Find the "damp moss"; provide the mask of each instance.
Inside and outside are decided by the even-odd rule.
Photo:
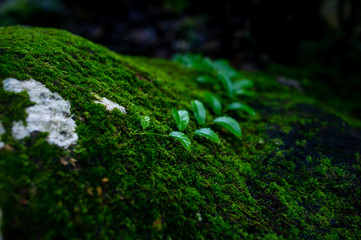
[[[11,125],[13,121],[26,119],[25,108],[31,105],[26,92],[15,94],[0,89],[0,118],[7,131],[2,139],[7,146],[0,150],[0,206],[4,214],[2,230],[5,239],[52,239],[56,238],[77,239],[146,239],[356,239],[361,237],[360,200],[360,146],[355,141],[361,141],[361,132],[343,120],[327,112],[323,106],[296,90],[279,85],[275,80],[264,74],[244,74],[256,82],[257,97],[241,99],[257,110],[257,116],[250,118],[238,112],[227,113],[239,121],[243,132],[242,138],[238,138],[210,123],[221,137],[221,145],[193,137],[192,132],[198,127],[193,116],[186,131],[192,141],[193,152],[185,151],[181,144],[170,139],[153,136],[139,136],[131,134],[141,129],[140,118],[144,113],[152,118],[148,131],[165,134],[177,129],[171,114],[171,108],[191,110],[190,101],[196,99],[204,101],[203,93],[208,87],[196,84],[197,73],[166,60],[122,56],[82,38],[60,30],[16,26],[0,28],[0,82],[9,77],[24,80],[33,78],[71,103],[71,111],[76,122],[79,139],[76,146],[64,150],[46,142],[46,133],[36,133],[18,142],[11,137]],[[117,110],[109,112],[101,105],[94,103],[93,92],[126,108],[126,116]],[[217,117],[208,111],[208,122]],[[217,96],[224,97],[220,91]]]

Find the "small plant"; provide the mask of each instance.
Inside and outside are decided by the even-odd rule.
[[[133,133],[133,135],[150,135],[164,137],[172,137],[176,139],[181,142],[181,143],[185,148],[186,150],[191,151],[191,142],[190,140],[184,133],[176,131],[170,132],[169,135],[164,134],[150,133],[145,132],[145,131],[150,124],[150,117],[148,116],[142,116],[141,119],[141,125],[143,129],[144,133]],[[187,111],[186,110],[182,110],[178,111],[174,109],[173,110],[173,115],[180,131],[184,131],[188,124],[189,120],[189,115]]]
[[[233,86],[235,95],[241,95],[245,96],[252,97],[256,96],[256,94],[248,89],[252,87],[253,87],[254,84],[253,81],[246,79],[242,79],[235,82],[234,82]]]
[[[194,135],[199,136],[201,136],[209,139],[219,144],[220,144],[220,140],[218,136],[212,129],[208,128],[201,128],[203,129],[199,129],[194,132]]]
[[[144,133],[135,133],[132,135],[151,135],[165,137],[172,137],[179,141],[183,146],[186,150],[191,151],[191,142],[187,135],[181,132],[185,130],[188,125],[189,121],[189,115],[188,111],[184,110],[180,110],[172,109],[172,113],[176,123],[179,131],[175,131],[171,132],[168,135],[164,134],[150,133],[144,132],[150,124],[150,116],[141,116],[141,125],[143,129]],[[228,130],[233,134],[238,137],[242,136],[240,126],[236,120],[230,117],[223,116],[215,119],[214,122],[221,125]],[[199,125],[205,124],[206,116],[206,110],[204,107],[203,103],[197,100],[191,101],[191,103],[195,116]],[[218,136],[212,129],[208,128],[202,128],[195,131],[194,134],[196,136],[200,136],[208,139],[220,145],[220,140]]]
[[[205,123],[206,117],[206,111],[204,106],[203,103],[197,100],[195,100],[191,102],[191,105],[196,119],[199,125],[203,125]]]
[[[188,125],[189,121],[189,115],[188,111],[184,110],[181,110],[177,111],[176,109],[172,109],[173,116],[176,122],[178,128],[181,132],[174,131],[174,132],[169,133],[169,137],[170,136],[176,139],[181,142],[182,145],[189,151],[191,151],[191,142],[189,139],[182,131],[184,131]]]
[[[256,114],[256,113],[252,108],[245,104],[238,102],[234,102],[230,104],[229,104],[227,108],[227,109],[232,110],[240,110],[245,112],[252,116],[255,116]]]
[[[196,81],[200,83],[211,84],[217,85],[219,84],[217,79],[215,78],[210,77],[205,75],[203,75],[198,77],[197,76]]]
[[[201,125],[205,124],[206,116],[206,110],[202,102],[198,101],[199,100],[195,100],[191,102],[191,103],[195,117],[199,125]],[[202,128],[195,131],[194,134],[195,135],[201,136],[211,140],[219,144],[220,142],[218,135],[211,129],[209,128]]]
[[[183,145],[186,150],[191,151],[191,142],[189,138],[183,133],[181,132],[175,132],[177,131],[169,133],[169,136],[173,137],[179,141],[180,141],[182,145]]]
[[[234,95],[234,90],[233,83],[230,77],[224,74],[220,73],[219,75],[218,73],[218,78],[221,82],[224,89],[225,89],[228,96],[228,97],[232,98]]]
[[[243,79],[235,81],[233,86],[235,91],[239,90],[240,89],[245,89],[250,88],[254,86],[254,82],[248,79]]]
[[[214,122],[219,124],[221,125],[235,135],[241,137],[242,133],[241,134],[241,129],[238,122],[234,119],[230,117],[223,116],[215,119]]]
[[[241,74],[237,71],[225,60],[219,60],[213,61],[208,58],[204,58],[200,55],[191,55],[176,55],[174,59],[186,66],[205,74],[197,77],[197,82],[201,83],[214,85],[218,89],[222,87],[225,90],[227,97],[233,101],[232,103],[228,104],[226,110],[240,110],[247,113],[252,116],[256,115],[255,111],[247,105],[237,101],[235,101],[236,96],[245,96],[252,97],[256,95],[253,92],[249,90],[254,85],[253,81],[246,79],[241,79]],[[179,131],[173,131],[168,134],[147,133],[145,131],[150,124],[150,116],[141,116],[141,125],[143,129],[144,133],[134,133],[134,135],[151,135],[165,137],[171,137],[179,141],[187,151],[191,151],[191,142],[187,135],[182,132],[187,128],[190,119],[188,111],[172,109],[172,114]],[[221,101],[209,92],[204,95],[208,104],[212,109],[214,113],[220,117],[216,118],[213,122],[220,125],[238,137],[242,136],[240,125],[235,119],[227,116],[220,116],[222,113],[222,108]],[[206,110],[203,103],[198,100],[191,101],[191,105],[197,124],[203,126],[206,122]],[[201,128],[193,132],[194,136],[199,136],[220,144],[220,140],[217,134],[210,128]]]
[[[240,110],[247,113],[252,116],[256,116],[256,112],[250,107],[243,103],[238,104],[238,100],[234,99],[239,96],[253,97],[257,95],[249,89],[253,87],[254,82],[248,79],[244,79],[242,75],[230,65],[228,61],[224,60],[216,60],[212,61],[211,59],[197,55],[187,54],[183,55],[175,55],[174,60],[189,68],[192,68],[198,71],[202,74],[196,80],[200,83],[207,85],[212,85],[218,88],[220,87],[224,89],[227,96],[231,100],[231,104],[229,104],[228,110]],[[216,109],[214,105],[210,104],[214,112],[218,115],[221,113]],[[206,97],[208,102],[213,101],[207,97]],[[235,105],[235,101],[237,104]]]
[[[145,131],[148,126],[149,126],[150,122],[150,117],[148,116],[142,116],[141,119],[141,125],[144,131]]]
[[[178,111],[174,109],[172,109],[173,116],[176,122],[177,126],[180,131],[184,131],[188,125],[189,121],[189,115],[188,111],[184,110],[180,110]]]
[[[206,93],[205,96],[209,105],[210,105],[214,113],[218,115],[221,115],[222,106],[218,98],[217,98],[213,95],[209,93]]]

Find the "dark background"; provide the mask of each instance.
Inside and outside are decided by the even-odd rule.
[[[279,76],[290,78],[301,83],[307,92],[327,102],[336,104],[340,108],[344,107],[350,115],[361,119],[361,0],[226,0],[220,1],[160,0],[156,1],[136,0],[111,1],[107,0],[98,1],[86,0],[75,1],[69,0],[0,0],[0,26],[18,24],[62,28],[96,42],[122,54],[167,58],[171,58],[175,53],[201,53],[212,58],[226,58],[238,69],[249,71],[264,71]]]

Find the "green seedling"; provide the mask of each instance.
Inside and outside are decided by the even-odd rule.
[[[197,100],[195,100],[191,102],[191,105],[196,119],[199,125],[203,125],[205,123],[206,117],[206,111],[204,106],[203,103]]]
[[[205,84],[220,85],[224,88],[225,92],[229,99],[235,99],[235,96],[256,96],[253,92],[249,90],[254,85],[253,81],[246,79],[239,79],[243,76],[230,65],[228,61],[224,60],[220,60],[212,61],[211,59],[202,57],[202,55],[197,55],[188,54],[184,55],[176,55],[173,59],[187,67],[192,68],[204,74],[197,77],[197,82]],[[191,151],[191,142],[188,136],[183,133],[189,122],[189,111],[172,109],[172,114],[179,130],[171,132],[168,134],[146,133],[145,131],[150,124],[150,118],[147,116],[141,116],[141,123],[144,133],[136,133],[133,135],[151,135],[165,137],[172,137],[181,142],[186,150]],[[242,134],[241,129],[238,122],[233,118],[225,116],[222,116],[215,119],[214,122],[222,126],[236,136],[241,138]],[[200,125],[204,125],[206,120],[206,110],[202,102],[195,100],[191,102],[192,109],[197,122]],[[206,138],[219,144],[220,140],[217,134],[211,128],[202,128],[195,131],[194,135]],[[206,93],[205,96],[207,102],[215,114],[220,115],[222,110],[222,106],[220,100],[210,93]],[[255,111],[252,108],[245,104],[235,101],[227,106],[227,110],[240,110],[247,113],[252,116],[256,115]]]
[[[182,65],[200,72],[202,74],[196,78],[197,81],[206,85],[221,85],[227,94],[228,98],[232,99],[236,96],[245,96],[252,97],[256,95],[250,90],[254,85],[254,81],[247,79],[241,79],[243,76],[235,69],[229,64],[229,62],[223,59],[217,60],[210,60],[212,59],[202,57],[202,55],[197,55],[187,54],[183,55],[177,54],[179,55],[175,55],[174,60],[182,64]]]
[[[219,124],[225,128],[233,134],[239,137],[241,137],[242,133],[241,134],[241,129],[238,122],[234,119],[230,117],[223,116],[218,118],[217,118],[213,121],[218,124]]]
[[[214,113],[218,115],[222,114],[221,113],[222,107],[220,102],[218,98],[217,98],[213,95],[209,93],[207,93],[206,92],[205,97],[208,103],[211,107]]]
[[[196,80],[197,82],[207,84],[214,84],[218,85],[218,80],[216,78],[210,77],[206,75],[203,75],[196,78]]]
[[[218,75],[218,79],[219,79],[224,89],[225,89],[228,96],[228,97],[232,98],[234,95],[234,90],[233,83],[230,77],[224,74],[220,73]]]
[[[229,105],[228,105],[227,109],[232,110],[240,110],[247,113],[252,116],[255,116],[256,114],[256,113],[252,108],[245,104],[238,102],[234,102]]]
[[[244,89],[240,89],[236,91],[235,90],[235,95],[238,96],[242,96],[255,97],[256,95],[255,93]]]
[[[181,132],[185,130],[189,122],[189,115],[188,111],[184,110],[181,110],[177,111],[176,109],[172,109],[173,116],[174,118],[178,128]]]
[[[194,135],[199,136],[201,136],[211,140],[212,141],[216,142],[216,143],[220,144],[220,140],[218,136],[212,129],[208,128],[201,128],[203,129],[199,129],[194,132]]]
[[[240,79],[242,80],[238,80],[234,82],[233,86],[235,91],[236,91],[240,89],[245,89],[250,88],[254,86],[254,82],[248,79]]]
[[[148,116],[142,116],[141,119],[141,125],[144,131],[145,130],[147,130],[145,129],[149,126],[150,122],[150,117]]]
[[[191,142],[190,140],[184,133],[175,131],[172,132],[168,135],[164,134],[150,133],[145,132],[146,128],[149,126],[150,122],[150,117],[148,116],[142,116],[141,119],[141,125],[144,131],[144,133],[133,133],[133,135],[150,135],[164,137],[172,137],[181,142],[182,146],[183,145],[186,150],[191,151]],[[177,116],[175,117],[178,127],[180,127],[184,130],[187,126],[189,121],[189,115],[187,111],[183,110],[177,111],[173,109],[173,115]],[[183,123],[182,121],[181,119],[183,119]]]
[[[176,139],[181,142],[182,146],[183,145],[186,150],[191,151],[191,142],[189,138],[184,133],[180,132],[178,132],[174,131],[174,132],[169,133],[169,137],[170,136]]]

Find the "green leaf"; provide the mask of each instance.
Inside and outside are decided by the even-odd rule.
[[[192,68],[201,72],[207,73],[211,73],[212,71],[212,66],[210,65],[211,61],[209,58],[204,58],[202,55],[198,54],[176,54],[173,59],[174,59],[174,61],[178,62],[184,66],[190,68]]]
[[[213,121],[216,123],[217,123],[221,125],[235,135],[240,137],[242,135],[241,130],[241,129],[238,122],[234,119],[230,117],[223,116],[218,118],[217,118]]]
[[[191,142],[189,138],[183,133],[181,132],[175,132],[177,131],[169,133],[169,135],[177,139],[178,140],[179,140],[186,150],[191,151]]]
[[[228,76],[229,78],[238,77],[242,75],[230,65],[228,61],[223,59],[219,59],[211,62],[211,65],[215,71],[216,70],[219,73]]]
[[[176,122],[177,126],[180,131],[184,131],[186,128],[189,122],[189,115],[188,111],[184,110],[180,110],[178,111],[174,109],[172,109],[173,116]]]
[[[240,110],[245,112],[252,116],[255,116],[256,114],[256,113],[252,108],[245,104],[238,102],[234,102],[232,103],[226,107],[230,110]]]
[[[243,89],[239,89],[235,91],[235,95],[241,95],[251,97],[253,97],[257,95],[253,92]]]
[[[236,91],[240,89],[250,88],[253,87],[254,83],[254,82],[248,79],[243,79],[241,80],[235,81],[233,85],[234,90]]]
[[[191,102],[192,108],[196,119],[199,125],[203,125],[205,123],[206,117],[206,111],[204,106],[203,103],[197,100],[195,100]]]
[[[144,131],[149,125],[150,123],[150,117],[148,116],[142,116],[141,119],[141,125]]]
[[[194,132],[194,135],[202,136],[211,140],[219,144],[220,142],[220,140],[218,136],[212,129],[208,128],[201,128],[203,129],[199,129]]]
[[[200,76],[196,78],[197,82],[201,83],[205,83],[218,84],[217,80],[211,77],[203,75],[204,76]]]
[[[217,98],[213,95],[209,93],[206,93],[205,96],[208,103],[211,107],[215,114],[220,115],[221,113],[221,111],[222,107],[220,102],[218,98]]]
[[[233,83],[230,77],[224,74],[218,74],[218,77],[221,82],[224,89],[226,90],[227,94],[229,97],[233,97],[234,93],[234,90]]]

